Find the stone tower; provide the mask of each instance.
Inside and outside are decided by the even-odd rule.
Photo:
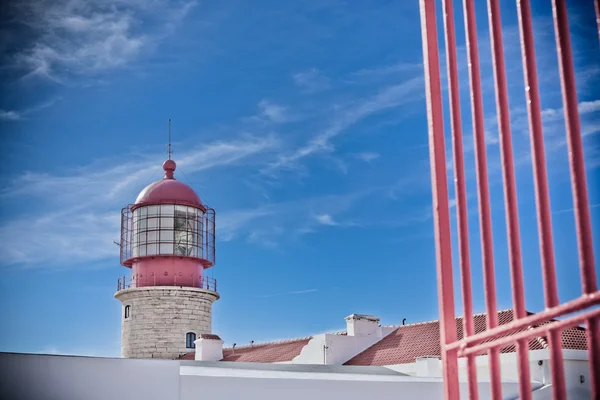
[[[127,358],[149,358],[172,359],[194,350],[196,338],[203,334],[211,333],[212,303],[219,298],[215,280],[204,275],[204,271],[215,264],[215,211],[203,204],[193,189],[174,178],[175,162],[169,158],[163,165],[166,177],[147,186],[139,195],[134,204],[123,207],[121,222],[121,265],[131,269],[131,275],[120,278],[115,296],[122,304],[122,339],[121,356]]]

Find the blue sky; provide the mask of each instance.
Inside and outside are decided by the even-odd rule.
[[[137,1],[58,0],[16,2],[3,22],[0,117],[5,167],[1,170],[0,259],[0,318],[3,322],[0,351],[47,352],[115,356],[120,348],[120,303],[113,298],[117,278],[129,272],[118,263],[119,212],[149,183],[162,177],[160,167],[166,156],[167,120],[173,118],[173,157],[178,163],[177,178],[194,186],[203,200],[217,210],[217,265],[208,273],[217,279],[221,298],[213,307],[213,330],[229,344],[297,337],[344,328],[343,317],[354,312],[380,316],[384,325],[438,319],[431,196],[418,1],[347,2],[338,0],[293,2]],[[562,301],[578,297],[580,285],[557,64],[549,1],[534,1],[533,6],[560,296]],[[504,26],[528,310],[539,311],[543,304],[529,146],[515,5],[502,1]],[[569,3],[594,234],[600,236],[600,50],[591,1]],[[511,307],[501,174],[485,4],[477,2],[499,309]],[[457,29],[466,156],[475,312],[484,311],[472,134],[462,15],[457,1]]]

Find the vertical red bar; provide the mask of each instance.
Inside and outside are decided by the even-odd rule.
[[[554,399],[562,400],[567,398],[566,395],[566,387],[564,373],[564,367],[562,353],[562,345],[561,341],[562,331],[559,329],[553,329],[548,332],[548,340],[551,362],[552,391]]]
[[[565,118],[567,140],[574,204],[574,208],[583,290],[586,294],[594,292],[598,289],[595,270],[591,221],[588,198],[584,157],[578,110],[578,103],[567,12],[565,0],[553,0],[554,25],[557,44],[559,67]]]
[[[575,76],[570,37],[567,8],[564,0],[553,0],[553,14],[563,101],[573,198],[579,256],[582,281],[582,293],[590,294],[598,290],[595,270],[591,218],[589,206],[583,148],[581,134]],[[595,331],[591,330],[595,322],[591,320],[587,323],[590,330],[588,337],[588,348],[599,350],[590,354],[590,362],[592,381],[593,398],[600,397],[599,389],[600,381],[598,377],[599,372],[593,368],[600,363],[600,348],[597,325]],[[595,1],[597,16],[600,16],[599,0]]]
[[[451,117],[451,122],[456,200],[458,240],[464,319],[464,327],[465,337],[474,335],[475,331],[473,315],[471,273],[469,254],[469,243],[468,212],[466,194],[466,182],[464,168],[463,136],[461,122],[460,97],[460,88],[458,78],[456,42],[453,7],[452,0],[443,0],[443,7],[445,42],[447,63],[448,86],[450,98],[449,105]],[[477,372],[474,356],[467,356],[467,369],[469,396],[471,400],[478,400]]]
[[[559,304],[553,249],[550,202],[547,177],[539,93],[530,5],[528,0],[517,0],[518,15],[526,93],[533,166],[535,195],[542,265],[542,273],[545,297],[545,304],[548,309]],[[564,390],[564,381],[562,351],[560,341],[549,340],[553,381],[553,399],[558,400],[566,398]],[[554,378],[561,382],[555,383]]]
[[[591,377],[591,386],[592,398],[596,399],[600,398],[600,333],[599,318],[593,318],[588,320],[588,328],[587,337],[588,349]]]
[[[488,13],[494,77],[500,148],[502,163],[502,171],[504,186],[504,196],[506,212],[507,236],[508,242],[512,292],[515,319],[526,316],[524,287],[523,280],[521,248],[519,228],[518,207],[518,202],[514,169],[514,161],[506,76],[506,72],[502,36],[501,14],[498,0],[488,0]],[[519,374],[520,378],[519,383],[520,399],[531,399],[531,390],[527,340],[522,340],[517,343],[517,351]]]
[[[488,329],[496,327],[498,323],[494,269],[492,230],[487,168],[486,149],[482,98],[477,37],[476,18],[473,0],[463,0],[465,16],[466,43],[469,69],[469,75],[473,121],[473,135],[475,144],[474,148],[475,152],[481,233],[482,259]],[[492,399],[501,399],[501,382],[499,349],[493,348],[489,349]]]
[[[598,34],[600,38],[600,0],[594,0],[595,11],[596,15],[596,20],[598,28]]]
[[[443,124],[442,95],[441,88],[435,6],[435,0],[420,0],[420,8],[424,63],[431,169],[434,224],[436,251],[436,263],[440,317],[440,332],[444,387],[444,394],[446,399],[458,399],[460,395],[458,377],[457,355],[455,351],[446,351],[446,345],[456,340],[456,327],[454,303],[450,227],[446,163]]]

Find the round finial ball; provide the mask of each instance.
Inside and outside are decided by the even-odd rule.
[[[163,170],[166,171],[175,171],[176,167],[176,165],[175,161],[171,160],[166,160],[163,164]]]

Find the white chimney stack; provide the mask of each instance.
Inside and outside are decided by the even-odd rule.
[[[369,315],[353,314],[345,318],[347,325],[347,335],[352,336],[368,336],[376,333],[379,326],[380,318]]]
[[[220,361],[223,357],[223,341],[218,335],[212,334],[201,334],[199,338],[195,342],[195,360],[208,361]]]
[[[442,377],[442,367],[440,357],[434,356],[425,356],[423,357],[417,357],[415,361],[416,363],[416,376],[421,377]]]

